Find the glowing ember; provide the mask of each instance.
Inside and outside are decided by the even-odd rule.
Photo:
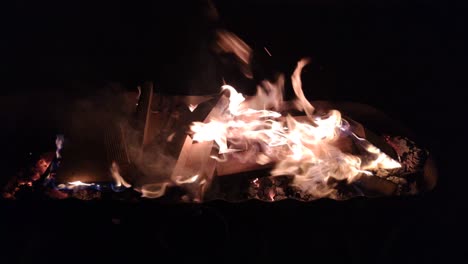
[[[258,178],[255,178],[252,182],[257,189],[259,186],[260,186],[258,180],[259,182]]]
[[[374,175],[374,171],[380,169],[393,169],[401,166],[398,162],[392,159],[366,140],[359,137],[349,130],[347,121],[342,119],[339,111],[333,110],[324,115],[316,115],[314,107],[306,98],[302,90],[300,73],[309,60],[300,60],[292,76],[292,85],[297,98],[295,105],[296,110],[304,111],[306,118],[299,118],[288,115],[283,116],[279,111],[285,107],[282,95],[284,81],[280,78],[276,84],[265,82],[258,88],[256,96],[248,100],[231,86],[225,84],[222,89],[229,92],[229,106],[225,113],[219,118],[210,120],[204,123],[200,122],[192,123],[193,141],[214,141],[219,149],[219,157],[213,157],[219,162],[230,161],[225,155],[229,153],[234,154],[242,153],[244,160],[255,160],[259,164],[275,163],[275,167],[271,172],[271,176],[278,176],[289,175],[294,176],[293,184],[303,191],[317,197],[334,196],[333,182],[340,181],[353,182],[363,174]],[[362,148],[367,154],[358,156],[342,151],[337,144],[337,139],[343,135]],[[274,200],[274,196],[270,196],[270,200]]]

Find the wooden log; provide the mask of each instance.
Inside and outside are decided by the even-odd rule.
[[[195,107],[213,97],[211,96],[177,96],[154,93],[150,108],[147,132],[146,137],[145,148],[152,149],[150,145],[156,145],[166,150],[175,156],[178,154],[185,139],[186,131],[191,123],[199,113],[192,113]],[[188,109],[191,104],[192,110]],[[203,118],[198,120],[203,120]]]
[[[187,135],[179,155],[171,177],[172,180],[176,182],[183,182],[193,178],[196,174],[197,176],[196,181],[199,185],[200,188],[194,191],[193,195],[198,196],[195,198],[200,199],[206,187],[211,181],[213,177],[216,165],[216,161],[211,156],[213,150],[214,142],[210,141],[204,142],[194,142],[191,137]],[[206,122],[222,115],[226,110],[230,101],[226,96],[222,95],[216,104],[206,117],[204,121]]]
[[[225,157],[227,161],[223,162],[218,162],[216,166],[216,176],[223,176],[259,170],[264,170],[273,168],[275,163],[279,160],[273,160],[266,164],[260,164],[254,159],[249,159],[242,161],[236,158],[231,154],[227,154]],[[338,147],[345,152],[352,153],[353,144],[351,139],[349,137],[341,136],[333,144]],[[352,131],[361,137],[365,137],[364,132],[364,128],[358,123],[353,121],[351,125]],[[294,119],[299,122],[307,122],[308,118],[307,116],[294,116]],[[242,153],[238,153],[235,155],[242,155]]]
[[[211,151],[213,148],[213,142],[200,142],[202,143],[193,142],[189,136],[187,136],[172,177],[181,179],[187,179],[195,175],[199,175],[204,179],[211,180],[213,173],[217,176],[226,176],[271,169],[277,161],[273,160],[266,164],[258,164],[255,159],[250,159],[243,161],[233,157],[240,153],[225,155],[227,162],[217,162],[210,158]],[[359,123],[350,118],[344,116],[350,125],[349,130],[359,137],[366,138],[373,144],[389,155],[394,158],[394,153],[390,147],[377,135],[366,129]],[[357,154],[356,147],[353,142],[353,138],[344,134],[336,139],[336,141],[332,143],[344,152],[352,154]],[[219,110],[223,98],[228,99],[222,96],[215,107],[205,119],[206,123],[215,116],[222,114]],[[307,122],[307,116],[295,116],[294,118],[300,122]],[[224,104],[227,106],[228,101]]]
[[[149,128],[150,115],[151,111],[151,106],[153,98],[153,83],[149,82],[145,82],[141,88],[139,87],[141,93],[140,94],[135,115],[135,129],[142,132],[141,136],[138,144],[141,144],[141,148],[148,144],[151,138],[148,130]]]
[[[216,161],[210,157],[213,147],[213,142],[209,141],[205,142],[194,142],[190,136],[187,136],[183,146],[179,157],[174,168],[171,178],[176,181],[183,181],[188,179],[196,175],[199,175],[198,178],[202,178],[211,179],[215,168]]]
[[[255,160],[251,160],[246,162],[242,162],[237,159],[228,158],[231,156],[227,155],[227,162],[217,162],[215,170],[216,170],[216,176],[224,176],[242,173],[247,172],[270,169],[274,167],[274,161],[267,164],[262,165],[255,162]]]

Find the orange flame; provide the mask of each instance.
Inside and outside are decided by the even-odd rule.
[[[114,161],[112,164],[110,169],[111,175],[113,178],[117,187],[119,187],[123,185],[124,187],[128,188],[132,187],[130,186],[132,185],[125,181],[125,179],[121,176],[120,171],[118,164]]]
[[[134,189],[142,194],[141,197],[152,198],[157,198],[163,196],[167,187],[170,184],[166,182],[165,183],[161,183],[147,184],[144,185],[140,188],[136,188]]]
[[[253,78],[250,68],[250,63],[252,50],[244,41],[234,34],[227,31],[219,30],[217,33],[218,40],[217,45],[218,50],[225,53],[231,53],[235,55],[238,60],[241,64],[241,68],[245,76],[249,78]]]
[[[79,181],[74,181],[72,182],[68,182],[69,185],[71,185],[71,187],[82,186],[92,186],[96,184],[92,183],[86,183]]]
[[[259,164],[276,163],[274,168],[271,172],[271,176],[294,175],[293,184],[305,192],[317,197],[333,196],[335,192],[329,179],[344,180],[350,183],[354,181],[364,174],[373,176],[373,170],[399,168],[401,165],[364,139],[360,138],[346,128],[346,121],[342,119],[339,111],[333,110],[322,116],[314,115],[315,108],[306,98],[302,89],[301,72],[310,60],[303,59],[298,62],[296,69],[291,77],[293,88],[297,98],[295,105],[296,109],[305,112],[306,118],[296,118],[289,115],[285,117],[276,111],[284,107],[283,94],[283,87],[284,81],[281,76],[276,83],[264,82],[257,90],[257,94],[248,100],[231,86],[227,85],[222,86],[222,91],[229,90],[229,105],[226,113],[216,120],[211,120],[206,123],[194,122],[191,127],[194,141],[214,141],[219,149],[219,157],[213,157],[219,162],[229,161],[224,155],[228,153],[235,154],[241,151],[244,160],[253,159]],[[340,135],[346,136],[369,153],[364,160],[359,156],[343,152],[334,144]]]

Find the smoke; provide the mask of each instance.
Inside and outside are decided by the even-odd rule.
[[[168,153],[167,152],[167,143],[161,140],[156,140],[151,144],[143,149],[141,141],[143,131],[141,131],[133,127],[130,122],[124,122],[125,138],[128,149],[127,147],[132,163],[135,165],[139,172],[138,177],[134,178],[133,185],[138,187],[149,184],[163,184],[169,182],[171,174],[176,162],[176,158]]]
[[[63,132],[66,142],[63,146],[64,150],[80,148],[85,145],[90,146],[87,150],[91,159],[95,157],[100,160],[104,160],[99,155],[107,155],[100,149],[107,150],[109,142],[105,139],[111,135],[116,135],[120,133],[119,141],[111,142],[116,146],[124,148],[128,157],[124,162],[106,159],[107,167],[106,171],[109,175],[101,176],[108,180],[114,179],[112,165],[119,167],[119,173],[123,181],[138,189],[147,184],[167,184],[176,161],[175,157],[166,151],[169,143],[165,140],[154,140],[154,143],[142,149],[141,139],[143,131],[134,127],[133,122],[138,100],[138,88],[129,89],[118,83],[108,83],[102,87],[98,87],[93,91],[74,99],[67,108],[62,110],[66,116]],[[61,137],[56,149],[61,149],[63,140]],[[92,181],[102,180],[100,179],[88,179]],[[64,158],[67,158],[65,153]]]
[[[67,119],[65,128],[69,135],[79,134],[84,136],[93,137],[111,126],[111,124],[125,119],[130,115],[132,107],[129,103],[131,99],[125,88],[121,84],[115,83],[109,83],[102,86],[95,84],[79,84],[72,88],[80,89],[83,86],[93,85],[92,90],[86,94],[79,95],[74,98],[68,109],[64,109]]]

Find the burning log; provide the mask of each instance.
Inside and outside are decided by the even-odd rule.
[[[242,163],[238,160],[229,158],[232,153],[226,155],[228,162],[218,162],[210,157],[214,148],[213,142],[194,142],[191,136],[186,136],[177,164],[171,177],[172,181],[188,190],[193,200],[202,200],[211,180],[215,181],[210,188],[209,195],[206,199],[215,199],[226,196],[228,200],[239,200],[251,198],[273,201],[289,198],[304,200],[312,200],[317,198],[305,194],[293,186],[291,177],[262,177],[263,173],[273,167],[274,161],[264,165],[253,162]],[[388,148],[385,153],[395,158],[407,156],[407,160],[399,159],[405,170],[386,175],[378,176],[363,175],[351,185],[343,184],[337,181],[336,185],[340,192],[336,199],[346,199],[350,197],[361,195],[369,196],[378,195],[391,195],[409,193],[414,193],[425,188],[426,184],[419,185],[414,189],[408,189],[416,179],[412,176],[403,178],[398,175],[415,173],[429,166],[425,159],[425,152],[406,139],[395,137],[383,137],[368,130],[359,123],[347,118],[351,129],[355,134],[368,140],[382,150]],[[84,185],[71,188],[66,192],[52,189],[46,192],[48,196],[58,199],[69,197],[74,197],[80,199],[102,199],[101,192],[112,191],[106,184],[95,184],[91,186]],[[216,105],[205,118],[205,123],[223,113],[227,106],[226,97],[222,96]],[[342,141],[338,140],[336,144],[342,148],[354,153],[349,140]],[[112,159],[124,163],[125,155],[114,155]],[[411,150],[411,156],[401,151],[407,144]],[[411,167],[414,157],[418,158],[419,167]],[[220,182],[225,185],[230,185],[228,189],[218,190]],[[297,120],[306,121],[306,117],[296,117]],[[114,144],[121,144],[111,137]],[[229,177],[212,177],[216,175]],[[44,164],[39,161],[36,165]],[[48,167],[40,166],[35,169]],[[3,195],[8,196],[8,192]],[[122,153],[118,151],[113,153]]]
[[[263,165],[261,160],[251,159],[247,158],[253,156],[246,153],[231,153],[225,154],[224,159],[228,162],[218,162],[216,166],[216,176],[223,176],[259,170],[272,169],[278,160],[271,160]],[[365,129],[361,124],[349,118],[346,118],[350,126],[350,130],[358,136],[362,138],[371,138],[370,141],[381,149],[386,149],[385,153],[390,153],[393,158],[394,156],[392,151],[388,144],[384,143],[380,138],[370,131]],[[335,146],[344,152],[356,154],[355,146],[350,138],[346,137],[339,137],[334,144]],[[294,119],[300,122],[308,122],[308,116],[294,116]],[[255,153],[256,157],[261,159],[262,156]]]
[[[187,135],[171,177],[172,181],[179,183],[189,182],[191,183],[196,182],[200,184],[200,189],[197,188],[192,195],[193,195],[195,199],[200,199],[203,193],[207,183],[211,182],[216,166],[216,161],[211,157],[214,143],[210,141],[200,142],[196,142],[188,135]],[[216,104],[208,114],[205,119],[205,122],[218,118],[225,112],[230,102],[226,96],[222,95],[218,100]]]
[[[100,199],[106,191],[118,192],[129,189],[139,175],[128,173],[138,160],[140,167],[155,162],[150,153],[157,150],[177,157],[174,167],[161,182],[152,182],[134,187],[144,197],[158,197],[164,194],[167,186],[180,186],[184,191],[183,201],[201,201],[223,197],[238,198],[251,198],[273,201],[290,198],[308,201],[323,197],[343,199],[361,195],[369,196],[414,193],[419,189],[415,174],[426,169],[427,152],[417,147],[407,138],[377,134],[358,123],[367,120],[351,113],[337,111],[333,105],[307,102],[301,90],[298,69],[293,75],[293,85],[298,98],[295,102],[283,102],[281,80],[276,84],[266,83],[267,87],[254,97],[247,100],[231,86],[223,86],[224,91],[218,98],[169,96],[153,93],[152,83],[146,83],[141,87],[133,127],[140,132],[137,142],[137,155],[131,155],[126,137],[128,131],[113,118],[91,122],[93,130],[75,129],[72,143],[64,151],[65,162],[55,171],[62,184],[49,190],[48,195],[55,198],[70,197],[81,199]],[[38,164],[30,178],[36,181],[44,172]],[[60,143],[57,147],[57,161],[62,156]],[[290,116],[299,112],[307,116]],[[114,183],[109,184],[111,178]]]
[[[299,191],[288,186],[292,182],[292,178],[278,178],[279,181],[272,179],[266,179],[260,180],[261,173],[257,173],[257,176],[252,184],[252,192],[256,193],[261,190],[263,195],[248,195],[248,197],[271,201],[284,199],[289,197],[304,200],[310,200],[315,198],[309,196],[305,196]],[[279,160],[272,160],[267,164],[259,164],[257,160],[239,159],[229,154],[225,156],[226,162],[218,162],[216,166],[216,175],[221,176],[238,177],[235,175],[246,175],[251,172],[263,170],[271,170]],[[354,188],[360,188],[361,190],[353,195],[360,195],[363,189],[367,196],[378,195],[391,195],[397,193],[398,185],[386,179],[380,177],[370,176],[363,174]],[[365,138],[394,159],[398,159],[395,150],[386,142],[384,138],[363,127],[361,124],[347,117],[350,126],[350,130],[361,138]],[[358,155],[356,144],[348,137],[341,137],[333,144],[343,152]],[[307,120],[306,116],[295,117],[295,119],[303,122]],[[261,182],[263,187],[259,189]],[[341,197],[346,197],[343,193]]]
[[[296,190],[292,192],[316,198],[329,197],[340,199],[340,185],[350,187],[358,180],[370,189],[377,189],[373,183],[375,179],[367,180],[367,176],[386,178],[401,168],[401,164],[396,161],[399,157],[386,142],[368,131],[356,122],[343,119],[340,111],[332,110],[323,115],[306,99],[301,86],[300,73],[303,67],[307,64],[307,60],[300,60],[291,78],[297,100],[292,104],[285,104],[282,100],[282,77],[275,85],[268,82],[264,89],[259,88],[256,97],[248,101],[231,86],[225,85],[222,89],[230,91],[228,111],[222,116],[204,123],[194,123],[191,128],[194,133],[194,140],[205,142],[215,142],[220,151],[217,159],[223,165],[217,166],[218,175],[225,175],[243,173],[249,170],[257,170],[264,166],[268,167],[275,164],[271,173],[272,179],[285,176],[293,176],[286,186]],[[292,106],[306,114],[305,118],[283,117],[277,110],[283,105]],[[381,192],[387,194],[396,190],[389,184],[382,184]],[[278,96],[274,99],[268,99],[269,96]],[[371,142],[376,141],[381,148]],[[262,101],[266,104],[262,109]]]
[[[151,117],[147,125],[150,139],[145,146],[148,150],[150,145],[157,145],[163,148],[173,156],[177,156],[185,140],[185,136],[189,126],[196,116],[202,116],[207,114],[197,112],[197,107],[201,104],[213,98],[209,96],[176,96],[160,94],[155,93],[154,98],[150,106]]]

